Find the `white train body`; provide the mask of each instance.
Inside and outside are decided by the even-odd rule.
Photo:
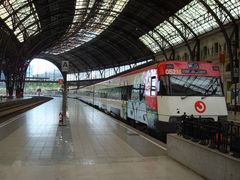
[[[214,121],[225,120],[227,116],[227,111],[225,99],[222,86],[220,72],[218,66],[214,64],[203,62],[170,61],[169,61],[166,61],[124,74],[116,77],[78,90],[71,96],[75,96],[81,100],[125,119],[129,119],[146,124],[148,127],[157,131],[172,132],[176,131],[176,122],[180,120],[183,115],[192,116],[196,118],[206,119]]]

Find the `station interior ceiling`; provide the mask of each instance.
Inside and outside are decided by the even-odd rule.
[[[217,28],[220,28],[226,40],[230,55],[230,59],[234,60],[235,56],[235,52],[239,47],[239,36],[240,2],[239,0],[167,0],[153,0],[149,1],[139,0],[16,0],[1,0],[0,9],[0,69],[4,72],[6,77],[10,79],[14,76],[19,77],[23,74],[33,58],[42,58],[50,61],[60,68],[62,61],[69,61],[70,65],[69,73],[82,72],[114,67],[140,62],[145,60],[154,59],[157,53],[162,52],[166,60],[175,58],[174,47],[180,44],[184,44],[188,50],[192,60],[199,60],[200,43],[198,37]],[[233,26],[233,32],[228,33],[225,27],[227,25]],[[196,45],[193,47],[189,45],[188,41],[195,41]],[[169,49],[173,51],[169,55],[164,52]],[[235,41],[235,47],[231,46]]]

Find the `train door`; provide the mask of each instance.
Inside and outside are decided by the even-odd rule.
[[[146,78],[146,82],[147,86],[145,90],[146,91],[145,95],[146,103],[147,119],[147,123],[150,128],[154,128],[155,127],[154,123],[158,120],[157,105],[157,91],[158,79],[156,74],[152,72],[148,78]]]
[[[125,80],[123,83],[123,86],[121,86],[121,101],[122,105],[121,116],[123,119],[127,119],[127,112],[128,104],[128,100],[131,94],[130,95],[130,90],[128,84],[127,80],[126,82]]]
[[[136,75],[135,76],[132,85],[128,86],[130,89],[130,96],[127,103],[127,118],[129,118],[138,121],[142,123],[147,124],[146,113],[146,105],[144,93],[145,88],[144,79],[144,73],[140,73]]]

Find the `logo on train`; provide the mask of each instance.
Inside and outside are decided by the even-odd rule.
[[[204,111],[205,113],[206,107],[205,103],[201,101],[197,101],[195,104],[195,110],[199,113],[203,113]]]

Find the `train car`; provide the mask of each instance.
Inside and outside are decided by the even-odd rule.
[[[152,132],[159,134],[172,132],[176,132],[176,125],[183,115],[190,116],[197,118],[206,119],[212,121],[219,121],[226,120],[227,116],[227,109],[222,84],[220,71],[218,65],[206,62],[171,61],[166,61],[124,74],[102,82],[78,90],[77,94],[78,98],[86,102],[120,117],[131,121],[140,122],[147,125]]]

